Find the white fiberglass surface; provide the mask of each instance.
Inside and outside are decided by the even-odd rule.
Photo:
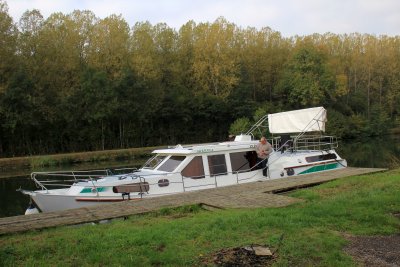
[[[61,189],[57,189],[41,190],[35,191],[35,192],[43,194],[51,194],[64,195],[68,193],[69,189],[70,188],[63,188]]]

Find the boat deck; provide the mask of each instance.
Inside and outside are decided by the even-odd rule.
[[[0,235],[11,233],[42,229],[52,227],[79,224],[124,217],[158,210],[162,208],[169,208],[187,205],[201,204],[210,208],[247,208],[270,207],[283,207],[303,200],[299,199],[277,194],[278,193],[319,184],[329,181],[346,177],[383,171],[387,169],[365,168],[355,168],[350,167],[340,170],[318,173],[304,175],[260,182],[255,182],[212,189],[208,189],[197,191],[145,199],[138,201],[128,201],[102,205],[62,211],[0,218]]]

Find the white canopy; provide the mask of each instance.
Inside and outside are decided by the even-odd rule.
[[[325,131],[325,124],[327,120],[327,114],[326,110],[322,107],[318,107],[314,108],[311,108],[291,111],[271,114],[268,115],[268,119],[269,129],[270,133],[276,134],[289,133],[310,132],[317,131]]]

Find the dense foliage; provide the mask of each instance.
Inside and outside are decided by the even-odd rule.
[[[17,23],[9,16],[7,2],[0,1],[0,156],[65,152],[219,140],[226,139],[231,124],[240,119],[232,129],[242,129],[240,123],[252,121],[259,111],[274,112],[322,105],[329,109],[329,131],[343,137],[385,133],[391,122],[398,121],[400,110],[400,36],[375,36],[357,33],[341,35],[327,33],[285,38],[280,33],[269,28],[241,28],[221,17],[211,23],[196,23],[190,20],[177,31],[162,23],[155,25],[145,22],[138,22],[132,27],[120,16],[112,15],[101,20],[90,11],[75,11],[70,14],[55,13],[44,19],[39,10],[26,11]]]

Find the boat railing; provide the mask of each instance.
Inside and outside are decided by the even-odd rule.
[[[261,137],[262,135],[262,133],[265,132],[265,129],[268,128],[268,124],[266,124],[268,119],[268,115],[265,115],[259,119],[246,133],[246,135],[250,135],[254,137],[254,136],[253,132],[257,130],[258,130],[259,133]]]
[[[138,180],[147,182],[149,186],[159,184],[160,182],[151,183],[147,178],[154,176],[162,178],[163,176],[167,177],[173,175],[179,175],[180,179],[167,182],[170,183],[182,183],[183,192],[190,188],[199,187],[205,187],[213,185],[218,188],[218,178],[222,175],[231,175],[236,177],[236,184],[246,180],[253,179],[256,173],[250,174],[252,172],[259,169],[262,162],[258,162],[249,169],[234,171],[211,175],[204,175],[197,177],[185,177],[180,172],[160,174],[161,173],[149,174],[142,174],[138,173],[136,168],[105,169],[101,170],[79,171],[66,171],[44,172],[32,172],[31,177],[37,186],[43,190],[48,190],[48,188],[61,187],[70,187],[73,183],[80,182],[91,182],[94,189],[96,189],[96,185],[95,181],[100,178],[118,175],[119,180],[129,179],[134,180]],[[286,151],[292,152],[306,150],[329,150],[337,147],[338,143],[337,138],[332,136],[306,136],[302,135],[300,138],[296,137],[285,138],[279,137],[271,139],[271,143],[274,148],[274,153],[282,153]],[[189,179],[198,179],[207,178],[214,178],[203,184],[193,185],[188,184]],[[250,176],[241,177],[240,174],[248,172]],[[145,193],[141,191],[141,195]]]
[[[252,179],[258,174],[253,172],[259,168],[257,164],[249,169],[220,173],[212,175],[191,176],[189,177],[183,176],[181,172],[174,172],[162,174],[140,174],[135,172],[136,168],[111,169],[84,171],[66,171],[44,172],[32,172],[31,177],[38,187],[46,191],[53,188],[68,187],[77,182],[91,182],[92,192],[99,196],[98,186],[95,182],[97,179],[115,175],[115,171],[130,171],[126,173],[118,176],[119,180],[130,179],[138,181],[150,187],[159,185],[167,182],[162,180],[172,176],[177,176],[180,178],[168,181],[168,184],[181,184],[183,192],[184,192],[193,188],[206,187],[221,187],[218,183],[218,177],[225,175],[233,175],[236,179],[236,183],[238,184],[244,181]],[[203,179],[204,178],[213,178],[205,183],[194,185],[189,185],[189,180]],[[138,193],[141,198],[148,192],[140,187],[142,190]],[[151,182],[151,176],[156,176],[160,178],[159,181]],[[130,200],[130,193],[122,193],[123,199],[126,195]],[[249,173],[249,175],[244,177],[240,177],[240,173]],[[100,187],[115,187],[112,185],[102,186]]]
[[[241,182],[252,179],[258,174],[250,172],[257,170],[256,166],[254,166],[249,169],[229,172],[225,172],[212,175],[190,176],[191,177],[183,176],[180,172],[168,173],[165,178],[168,178],[168,176],[176,175],[180,175],[180,180],[168,182],[171,184],[182,184],[183,193],[184,191],[185,193],[188,189],[195,188],[212,186],[216,188],[220,187],[218,184],[218,177],[225,175],[234,175],[236,179],[236,183],[238,184]],[[207,178],[214,178],[211,180],[207,180],[209,182],[196,185],[191,185],[189,186],[187,181],[200,179],[204,179]],[[241,173],[246,173],[246,172],[250,174],[248,177],[240,178],[239,175]],[[148,182],[149,186],[160,184],[157,182],[153,182],[155,183]],[[141,178],[147,178],[151,175],[142,175]],[[155,175],[160,176],[160,173]]]
[[[43,190],[48,190],[48,187],[70,187],[74,183],[82,181],[92,181],[104,177],[114,175],[121,175],[123,180],[123,175],[132,175],[138,168],[117,168],[115,169],[89,170],[73,171],[63,171],[41,172],[35,172],[31,173],[31,178],[35,183],[37,187]]]
[[[329,150],[334,149],[338,147],[338,142],[337,137],[333,136],[321,135],[313,135],[315,136],[307,135],[300,135],[302,136],[289,137],[285,136],[285,137],[280,136],[272,139],[271,142],[275,152],[279,152],[290,151],[292,152],[305,150],[309,151],[313,150]]]
[[[338,142],[337,137],[333,136],[320,135],[314,136],[306,136],[304,135],[302,136],[294,139],[293,146],[294,151],[305,150],[329,150],[334,149],[338,147]]]

